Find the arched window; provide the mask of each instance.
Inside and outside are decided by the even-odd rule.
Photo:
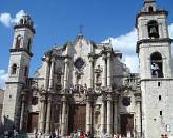
[[[20,24],[23,24],[23,19],[20,19]]]
[[[18,49],[20,48],[21,42],[21,36],[19,34],[16,39],[16,43],[15,48]]]
[[[150,55],[150,59],[151,67],[150,65],[151,71],[151,77],[154,78],[163,78],[164,77],[163,74],[163,65],[162,56],[159,52],[155,52]]]
[[[151,38],[159,38],[159,26],[157,21],[151,20],[153,21],[149,21],[148,24],[148,37]]]
[[[31,43],[32,43],[31,39],[28,39],[27,48],[27,49],[30,53],[31,47]]]
[[[80,58],[77,58],[74,64],[77,70],[78,69],[80,72],[84,67],[85,63],[83,59],[79,57]]]
[[[12,74],[16,74],[17,72],[17,64],[13,64],[12,69]]]
[[[154,8],[153,7],[149,7],[148,10],[149,12],[153,12],[154,10]]]

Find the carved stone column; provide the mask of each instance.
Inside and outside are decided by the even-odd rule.
[[[51,59],[50,66],[51,64],[49,71],[49,83],[48,81],[49,84],[47,94],[47,105],[46,120],[46,133],[49,134],[50,132],[50,119],[51,115],[50,117],[51,108],[52,100],[52,96],[54,89],[54,73],[55,63],[55,59],[53,56]]]
[[[112,99],[111,94],[108,94],[107,97],[107,134],[110,135],[112,134],[112,120],[113,122],[112,117]]]
[[[56,104],[52,101],[54,101],[53,96],[52,99],[51,108],[52,106],[51,111],[52,114],[51,115],[50,128],[50,133],[53,132],[54,132],[55,128],[55,114],[56,112],[56,116],[59,116],[59,113],[58,115],[56,111],[55,113]]]
[[[21,103],[22,101],[21,110],[20,123],[20,131],[24,130],[23,129],[24,118],[25,106],[25,102],[26,98],[25,100],[26,96],[25,98],[27,90],[23,90],[21,94],[22,99]]]
[[[111,73],[110,70],[111,72],[110,68],[110,63],[111,65],[110,60],[111,53],[107,53],[107,88],[110,88],[111,86]]]
[[[44,61],[45,61],[46,66],[45,69],[45,75],[44,88],[46,90],[48,90],[49,82],[50,68],[50,58],[47,56]]]
[[[47,104],[47,108],[46,121],[46,133],[49,134],[50,130],[50,115],[51,107],[52,99],[52,95],[50,92],[48,95]]]
[[[45,110],[46,112],[45,107],[45,99],[46,101],[45,96],[45,92],[43,92],[41,93],[40,102],[40,113],[39,117],[40,115],[39,125],[40,129],[39,127],[40,131],[40,132],[44,133],[45,121]]]
[[[55,58],[52,58],[51,63],[50,73],[49,78],[49,91],[52,90],[53,90],[54,86],[54,77],[55,73],[54,75],[55,65]]]
[[[62,106],[62,115],[61,128],[61,136],[65,136],[66,134],[66,117],[67,103],[66,98],[64,95],[63,98],[62,103],[63,101]]]
[[[102,80],[102,86],[105,87],[107,82],[107,78],[106,80],[107,76],[107,72],[106,68],[107,70],[106,59],[106,55],[104,54],[102,54],[103,65],[103,69]]]
[[[65,58],[65,63],[64,76],[64,90],[67,90],[68,88],[68,81],[67,83],[68,79],[67,81],[68,77],[67,79],[68,75],[68,58]]]
[[[104,134],[105,132],[105,115],[106,111],[105,106],[105,99],[104,95],[102,95],[102,99],[101,112],[101,133]]]
[[[94,63],[93,57],[89,57],[89,88],[92,88],[93,90],[94,86],[94,70],[93,61]]]
[[[136,132],[136,137],[139,138],[142,136],[142,129],[141,124],[142,126],[141,121],[142,119],[141,114],[141,110],[142,112],[141,107],[141,94],[142,93],[139,92],[135,93],[136,108],[136,130],[137,134]]]
[[[114,134],[118,133],[118,95],[115,95],[114,100]]]
[[[90,123],[91,119],[90,117],[92,116],[90,116],[91,112],[90,114],[91,110],[91,106],[90,99],[89,95],[87,95],[86,106],[86,132],[91,132],[91,121]]]

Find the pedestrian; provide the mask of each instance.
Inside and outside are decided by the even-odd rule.
[[[114,138],[118,138],[117,134],[114,134]]]
[[[41,130],[38,135],[38,138],[41,138],[42,134]]]
[[[14,138],[17,138],[18,134],[18,133],[14,128]]]
[[[81,130],[80,137],[78,138],[85,138],[84,132],[82,131]]]
[[[87,138],[93,138],[93,136],[90,132],[89,130],[86,135]]]
[[[49,138],[53,138],[53,134],[51,132],[49,135]]]
[[[36,129],[34,133],[35,137],[36,138],[38,138],[37,130]]]
[[[55,132],[56,138],[59,138],[59,131],[57,129]]]
[[[78,134],[76,129],[73,134],[73,138],[78,138]]]
[[[130,138],[130,131],[127,131],[127,138]]]

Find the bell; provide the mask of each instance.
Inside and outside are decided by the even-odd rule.
[[[156,34],[157,32],[156,28],[155,27],[151,27],[153,28],[150,28],[150,34]]]
[[[151,27],[149,31],[149,37],[159,38],[159,34],[156,28],[157,27]]]

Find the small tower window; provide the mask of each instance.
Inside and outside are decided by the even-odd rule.
[[[31,47],[31,43],[32,43],[31,39],[28,39],[27,48],[27,49],[30,53]]]
[[[23,19],[20,19],[20,24],[23,24]]]
[[[12,74],[16,74],[17,72],[17,64],[13,64],[12,69]]]
[[[18,49],[20,48],[21,42],[21,36],[19,34],[16,39],[16,43],[15,48]]]
[[[162,83],[158,82],[158,86],[162,85],[160,84]]]
[[[150,60],[151,66],[150,64],[151,68],[150,66],[151,70],[151,77],[154,78],[163,78],[164,77],[163,74],[163,68],[162,70],[163,66],[162,59],[162,55],[158,52],[154,52],[156,53],[152,53],[150,56]]]
[[[12,99],[12,95],[10,93],[9,98],[10,99]]]
[[[151,20],[153,21],[149,21],[148,24],[148,37],[151,38],[159,38],[159,26],[157,21]]]
[[[160,116],[162,116],[162,111],[160,111]]]
[[[148,10],[149,12],[153,12],[154,10],[154,8],[153,7],[149,7]]]
[[[159,101],[163,100],[162,99],[161,95],[159,95]]]

